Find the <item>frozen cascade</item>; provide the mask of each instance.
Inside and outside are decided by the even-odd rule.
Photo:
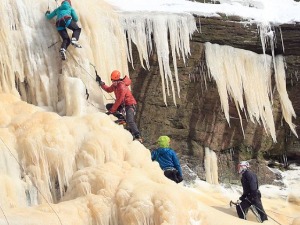
[[[1,50],[0,61],[0,91],[20,96],[22,100],[42,107],[49,111],[57,112],[61,115],[79,115],[85,112],[94,112],[102,109],[105,101],[114,100],[109,96],[104,95],[95,81],[94,69],[90,64],[94,64],[105,83],[110,83],[110,74],[112,70],[117,69],[127,75],[128,69],[126,55],[126,41],[124,33],[119,23],[119,19],[108,4],[102,1],[92,0],[83,5],[77,2],[72,2],[79,15],[79,26],[85,27],[79,39],[84,49],[74,49],[72,45],[68,49],[66,62],[62,62],[58,53],[61,42],[53,21],[47,21],[44,16],[47,6],[47,2],[29,0],[23,1],[3,0],[0,5],[1,18],[0,45]],[[82,89],[87,89],[91,97],[86,101],[85,93],[82,93]],[[56,5],[55,1],[49,1],[50,10],[55,9]]]
[[[272,110],[270,93],[271,91],[271,57],[257,54],[249,51],[242,50],[227,46],[221,46],[217,44],[205,43],[206,60],[210,74],[216,82],[218,88],[221,104],[227,121],[230,125],[229,116],[229,108],[228,97],[232,98],[239,113],[242,111],[248,116],[252,122],[262,123],[267,133],[271,135],[274,141],[276,141],[275,129]],[[245,97],[246,107],[244,104],[243,95]],[[241,125],[243,130],[241,115],[240,117]],[[268,70],[265,68],[266,62]]]
[[[204,161],[206,177],[206,182],[207,182],[211,184],[218,184],[218,167],[217,156],[215,152],[207,147],[205,147],[205,157]]]
[[[286,83],[285,68],[283,58],[284,57],[280,55],[275,58],[276,61],[275,66],[276,64],[275,75],[276,85],[277,89],[280,94],[280,100],[283,116],[285,120],[289,125],[290,128],[295,135],[297,138],[298,136],[296,132],[295,127],[295,126],[292,122],[292,117],[296,118],[296,114],[293,107],[288,95],[286,88]]]
[[[167,225],[182,224],[190,225],[201,224],[205,221],[203,210],[209,210],[201,202],[200,195],[166,178],[158,164],[152,162],[149,150],[137,141],[132,141],[131,134],[116,124],[104,113],[92,113],[82,116],[62,117],[55,113],[43,111],[40,107],[30,105],[10,94],[0,94],[0,108],[1,112],[0,127],[0,180],[0,204],[2,211],[0,218],[0,224],[6,224],[3,214],[7,219],[9,225],[37,225],[42,223],[46,225],[59,224],[67,225],[71,224],[84,225],[114,225],[127,224],[146,225],[163,224]]]
[[[284,117],[293,132],[297,137],[295,126],[292,122],[292,116],[296,116],[286,90],[285,75],[284,65],[282,56],[259,55],[249,51],[242,50],[227,46],[221,46],[216,44],[206,43],[206,60],[210,74],[216,82],[218,88],[221,104],[227,121],[230,125],[229,116],[229,110],[228,97],[232,98],[235,104],[239,114],[242,128],[243,129],[242,121],[240,111],[244,111],[247,119],[249,117],[252,122],[262,123],[267,133],[270,134],[276,143],[276,139],[274,121],[272,110],[272,97],[271,76],[273,72],[273,66],[276,66],[274,70],[277,90],[279,95]],[[272,63],[272,56],[276,62]],[[245,98],[245,105],[243,98]]]
[[[282,55],[275,56],[275,54],[274,50],[276,41],[276,37],[274,34],[270,25],[259,25],[259,31],[263,48],[263,52],[265,56],[266,47],[269,45],[271,49],[273,65],[275,77],[276,85],[278,91],[280,95],[280,101],[284,119],[288,123],[290,128],[295,135],[297,138],[298,136],[296,132],[295,127],[295,126],[292,122],[292,117],[296,118],[296,115],[291,102],[288,96],[286,88],[286,77],[285,72],[284,59]],[[284,52],[284,47],[281,30],[280,28],[281,39],[282,41],[283,50]]]
[[[0,123],[0,204],[1,208],[0,225],[51,225],[55,224],[98,225],[119,225],[123,224],[150,225],[164,224],[205,225],[216,224],[215,220],[226,221],[230,224],[245,223],[234,216],[222,213],[206,203],[206,193],[178,185],[164,177],[159,165],[150,160],[149,150],[136,141],[132,141],[132,136],[126,131],[112,122],[108,116],[102,113],[91,113],[94,108],[86,104],[84,89],[88,89],[90,93],[89,103],[101,104],[108,99],[102,93],[94,80],[94,72],[89,63],[94,63],[105,83],[110,83],[109,75],[112,69],[120,69],[123,74],[128,72],[126,56],[127,52],[125,36],[119,26],[119,18],[111,12],[111,8],[100,0],[91,0],[83,2],[73,1],[72,3],[79,13],[81,26],[85,28],[80,41],[84,47],[84,51],[70,47],[68,54],[68,63],[61,63],[58,55],[59,43],[51,46],[60,39],[52,23],[44,19],[47,2],[43,1],[23,0],[16,1],[4,0],[0,3],[1,22],[0,41],[1,52],[0,59],[0,110],[1,114]],[[185,59],[190,49],[182,43],[176,45],[177,37],[174,37],[171,48],[173,60],[177,54]],[[160,59],[163,72],[167,71],[166,59]],[[175,23],[166,32],[177,32]],[[153,37],[158,39],[157,28],[153,29]],[[50,8],[55,9],[55,3],[50,1]],[[47,112],[45,110],[52,110],[59,113]],[[35,107],[25,101],[40,106]],[[189,38],[188,34],[181,37]],[[160,43],[161,48],[167,47]]]
[[[149,69],[149,57],[153,51],[152,36],[156,49],[162,83],[163,98],[166,105],[167,105],[166,98],[166,93],[165,89],[167,89],[167,94],[170,95],[170,91],[169,84],[171,87],[174,103],[176,106],[176,101],[173,77],[170,65],[169,53],[171,52],[174,69],[175,82],[177,89],[178,97],[180,97],[180,90],[178,78],[177,63],[177,57],[182,59],[184,63],[186,58],[190,53],[189,41],[193,32],[197,29],[194,17],[189,14],[168,14],[148,13],[144,12],[141,14],[136,14],[132,15],[124,12],[121,16],[121,22],[128,38],[128,57],[131,62],[133,61],[132,56],[132,49],[131,42],[135,44],[139,53],[140,61],[142,66],[145,67],[144,62],[145,60],[146,68]],[[137,15],[140,19],[136,19]],[[169,44],[169,38],[170,40],[170,47]]]

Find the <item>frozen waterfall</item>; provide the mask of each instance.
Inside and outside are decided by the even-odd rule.
[[[248,120],[249,117],[250,122],[262,124],[266,132],[272,136],[275,143],[276,141],[275,127],[272,109],[273,97],[272,93],[273,89],[271,85],[271,77],[274,69],[272,65],[276,65],[275,74],[277,91],[280,97],[280,101],[283,111],[283,116],[296,136],[295,126],[292,122],[292,116],[296,116],[286,90],[285,75],[284,65],[282,56],[275,56],[276,63],[272,63],[272,57],[264,54],[260,55],[249,51],[238,49],[228,46],[221,46],[217,44],[206,43],[206,62],[208,66],[210,74],[216,82],[218,88],[221,104],[227,121],[230,125],[229,104],[229,98],[233,100],[236,106],[240,118],[242,130],[243,128],[242,120],[240,112],[243,112]]]
[[[66,63],[61,61],[58,54],[60,39],[54,26],[54,21],[48,21],[43,17],[48,5],[52,11],[56,6],[55,1],[14,0],[3,0],[0,4],[1,19],[0,24],[0,114],[0,225],[67,225],[71,224],[88,225],[216,225],[215,218],[223,225],[226,220],[229,224],[244,223],[235,216],[221,212],[213,206],[222,204],[214,199],[216,186],[210,185],[210,197],[206,192],[176,184],[166,178],[157,163],[151,161],[150,151],[137,141],[133,141],[130,133],[111,121],[110,117],[99,111],[104,110],[104,102],[113,101],[113,96],[103,93],[95,81],[94,66],[104,81],[110,83],[110,72],[116,68],[124,74],[128,74],[128,61],[132,61],[132,43],[137,46],[142,65],[147,69],[151,66],[149,62],[149,55],[156,51],[162,80],[163,98],[166,103],[166,94],[172,94],[176,105],[176,91],[180,97],[180,85],[178,81],[177,60],[186,60],[190,53],[189,41],[196,28],[193,16],[189,14],[118,14],[102,0],[72,1],[73,6],[77,10],[83,30],[80,41],[84,49],[68,48]],[[207,44],[207,63],[220,91],[222,106],[227,119],[228,92],[235,100],[241,110],[246,107],[250,120],[262,121],[267,131],[274,137],[273,121],[270,103],[270,70],[259,77],[263,64],[259,56],[249,53],[236,53],[234,49]],[[235,83],[230,83],[228,75],[220,69],[224,64],[223,58],[233,53],[245,55],[241,58],[259,66],[258,72],[244,61],[238,61],[237,68],[243,68],[241,77],[233,68],[227,68],[232,74]],[[217,158],[213,151],[206,149],[207,179],[212,183],[217,184]],[[286,120],[293,127],[290,117],[294,115],[287,94],[282,94],[281,99]],[[277,89],[285,93],[284,75],[282,69],[282,59],[278,57]],[[260,80],[258,97],[249,92],[252,80]],[[250,69],[255,76],[250,77],[246,70]],[[247,107],[243,101],[243,94],[247,98]],[[220,51],[222,57],[216,54],[216,50]],[[211,62],[211,56],[217,62]],[[86,100],[86,91],[90,93]]]
[[[3,0],[0,5],[1,19],[0,23],[1,31],[0,42],[1,52],[0,59],[1,63],[0,70],[0,91],[18,96],[23,100],[51,111],[57,112],[61,115],[80,115],[85,112],[93,112],[104,109],[102,103],[113,100],[112,96],[102,93],[95,81],[94,65],[104,81],[110,82],[109,74],[115,68],[128,75],[128,69],[126,55],[126,42],[124,33],[120,26],[118,18],[109,5],[102,1],[92,0],[83,5],[73,1],[73,6],[78,9],[80,20],[79,25],[85,28],[79,40],[83,47],[82,49],[76,49],[70,46],[67,52],[67,60],[62,63],[59,56],[60,38],[55,26],[55,21],[47,21],[44,16],[47,6],[47,2],[39,1],[21,1]],[[50,11],[56,8],[55,1],[49,1]],[[90,97],[86,100],[85,91],[89,91]]]

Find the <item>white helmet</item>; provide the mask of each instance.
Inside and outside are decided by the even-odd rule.
[[[250,166],[248,162],[249,161],[241,161],[238,165],[238,173],[240,174],[247,170]]]

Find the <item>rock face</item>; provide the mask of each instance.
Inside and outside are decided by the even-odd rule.
[[[180,86],[180,98],[177,97],[177,106],[174,105],[172,96],[167,96],[168,107],[163,103],[161,81],[156,54],[152,55],[150,61],[151,67],[149,71],[142,68],[139,62],[137,51],[134,49],[134,68],[129,72],[133,82],[132,91],[138,102],[137,123],[145,140],[144,145],[150,149],[155,147],[158,136],[167,134],[172,140],[172,147],[179,152],[182,160],[190,167],[196,168],[203,164],[204,156],[204,147],[208,147],[216,152],[220,161],[219,166],[223,172],[220,176],[221,180],[229,179],[223,169],[234,170],[237,161],[241,159],[256,159],[255,165],[263,164],[263,159],[276,159],[280,161],[287,156],[289,161],[300,160],[300,140],[292,134],[287,124],[282,117],[282,112],[278,97],[274,96],[273,110],[276,129],[277,143],[273,143],[272,138],[266,134],[262,126],[249,122],[243,117],[243,125],[245,132],[244,138],[234,103],[230,102],[230,127],[227,122],[221,108],[220,99],[216,85],[213,80],[206,80],[206,87],[204,72],[202,68],[205,63],[204,42],[217,43],[221,45],[226,45],[259,53],[263,53],[257,25],[246,25],[240,22],[239,18],[230,17],[216,18],[202,18],[195,18],[201,22],[201,33],[194,33],[190,44],[191,54],[185,66],[182,61],[178,61],[178,70]],[[276,43],[275,54],[283,54],[286,60],[287,88],[290,99],[298,117],[292,121],[297,125],[297,132],[300,136],[300,31],[300,24],[287,24],[279,27],[274,27],[276,34]],[[270,48],[267,48],[266,54],[271,54]],[[266,179],[264,183],[270,183],[272,179]],[[203,171],[197,174],[203,178]],[[262,171],[256,168],[257,172]],[[266,174],[264,170],[261,174]],[[198,26],[200,31],[200,22]],[[195,170],[201,171],[199,168]]]

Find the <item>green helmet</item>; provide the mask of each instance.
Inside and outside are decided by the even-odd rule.
[[[170,143],[170,138],[167,136],[160,136],[157,141],[159,146],[162,148],[168,148]]]

